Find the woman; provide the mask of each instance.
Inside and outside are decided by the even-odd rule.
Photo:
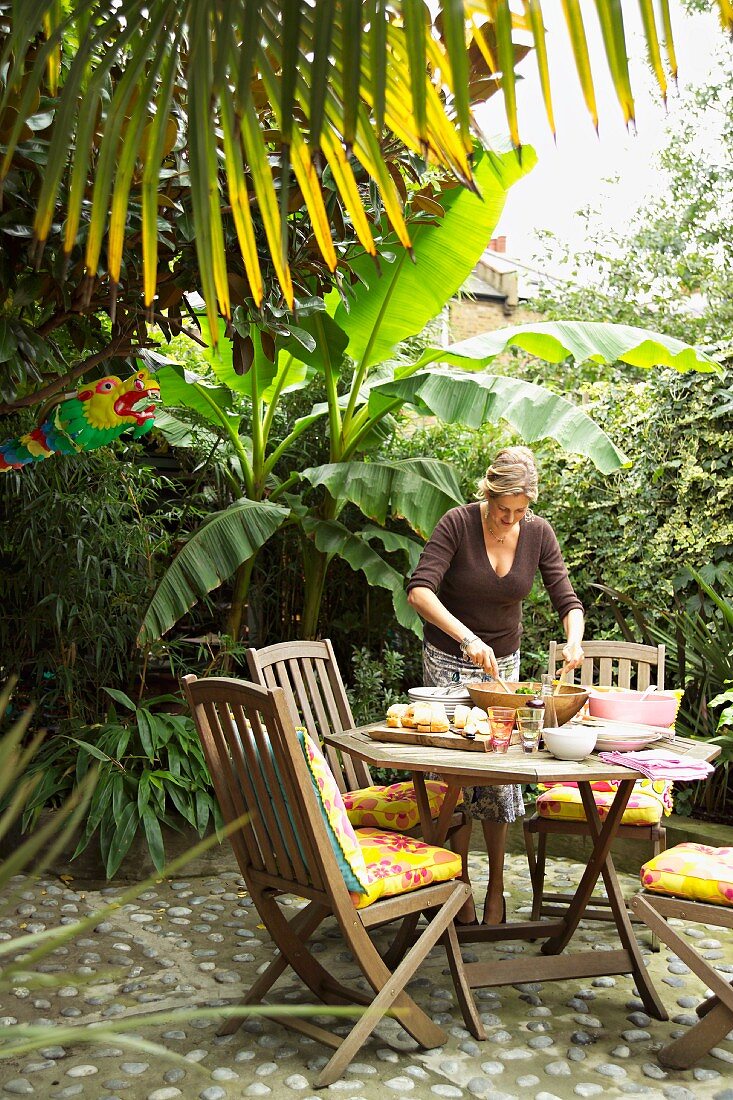
[[[556,536],[548,522],[530,512],[529,504],[537,499],[537,471],[531,451],[523,446],[501,449],[478,486],[477,502],[449,510],[439,521],[407,586],[409,602],[425,621],[423,660],[425,686],[445,686],[478,678],[519,680],[522,600],[529,594],[538,569],[555,609],[562,620],[567,640],[563,653],[565,672],[583,662],[584,610],[571,585]],[[488,925],[504,921],[503,868],[508,823],[525,814],[520,786],[466,788],[463,799],[470,816],[481,819],[489,862],[489,879],[482,921]],[[458,915],[463,924],[476,921],[475,909],[471,900]],[[467,851],[462,853],[466,867]]]

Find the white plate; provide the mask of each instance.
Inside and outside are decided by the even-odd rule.
[[[625,734],[620,730],[616,732],[599,732],[596,741],[595,752],[622,751],[634,751],[644,749],[649,745],[663,738],[663,734],[655,731],[650,731],[644,734],[631,733]]]
[[[427,701],[449,703],[455,706],[458,703],[470,702],[470,694],[465,688],[459,690],[459,685],[457,685],[455,690],[448,690],[443,687],[415,687],[408,690],[408,694],[409,698],[415,701]]]
[[[470,705],[471,697],[466,689],[459,690],[459,685],[456,685],[456,691],[447,692],[444,687],[416,687],[408,690],[408,696],[412,702],[422,701],[443,703],[448,718],[452,719],[457,705],[461,703]]]

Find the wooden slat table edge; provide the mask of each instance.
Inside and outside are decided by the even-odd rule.
[[[591,782],[603,780],[621,780],[633,777],[643,778],[642,773],[626,766],[604,763],[595,753],[581,761],[560,761],[544,751],[525,755],[518,746],[512,746],[506,754],[469,752],[457,749],[429,748],[416,744],[401,744],[373,740],[369,735],[370,729],[384,726],[383,722],[374,722],[335,734],[328,734],[325,740],[372,764],[415,772],[438,772],[445,777],[490,774],[494,783]],[[654,747],[668,749],[690,759],[712,760],[719,755],[720,747],[704,742],[679,737],[654,743]],[[414,748],[421,748],[423,759],[415,760]]]

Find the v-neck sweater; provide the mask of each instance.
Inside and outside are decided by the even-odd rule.
[[[498,658],[514,653],[519,648],[522,631],[522,601],[530,593],[538,569],[554,608],[562,620],[570,610],[583,606],[572,587],[557,538],[550,524],[539,516],[525,517],[521,520],[514,560],[508,573],[500,577],[491,564],[486,549],[480,501],[449,510],[438,523],[407,585],[407,592],[421,586],[434,592],[448,611],[492,648]],[[431,623],[424,624],[424,638],[443,652],[461,657],[459,643]]]

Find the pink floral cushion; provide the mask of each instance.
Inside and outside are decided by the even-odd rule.
[[[356,828],[371,827],[401,831],[410,831],[420,823],[418,806],[413,781],[404,781],[385,786],[375,785],[346,793],[342,796],[350,822]],[[448,787],[445,783],[428,779],[425,784],[432,818],[440,814]]]
[[[356,908],[363,908],[382,898],[403,894],[427,885],[453,880],[460,876],[462,868],[461,857],[450,851],[398,833],[374,828],[360,828],[355,833],[369,873],[369,886],[365,894],[351,893]]]
[[[682,843],[657,855],[642,866],[640,876],[643,887],[652,892],[733,907],[733,847],[714,847],[693,843]]]
[[[328,764],[319,748],[302,727],[297,732],[333,850],[347,886],[353,896],[361,897],[370,890],[371,878],[367,870],[362,849],[346,812],[340,791]]]
[[[622,817],[622,825],[640,825],[659,824],[663,815],[671,812],[673,804],[671,790],[672,784],[665,781],[644,779],[636,782],[632,794]],[[537,799],[536,806],[537,813],[543,818],[571,821],[586,821],[585,812],[577,783],[559,783],[546,786]],[[615,796],[618,784],[611,781],[599,781],[591,784],[593,795],[601,820],[607,816]]]

